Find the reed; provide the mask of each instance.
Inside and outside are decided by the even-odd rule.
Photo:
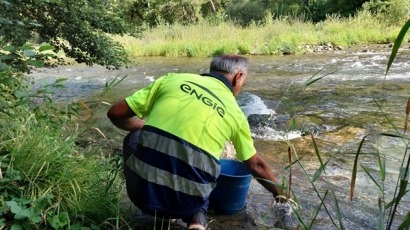
[[[408,151],[410,148],[410,137],[406,134],[410,113],[410,98],[406,101],[405,118],[403,131],[398,127],[393,120],[384,113],[381,105],[374,99],[376,107],[391,126],[393,132],[375,133],[371,133],[362,138],[358,146],[353,165],[350,188],[350,200],[352,201],[354,194],[357,174],[360,169],[367,175],[381,194],[377,201],[379,209],[378,216],[374,218],[374,226],[378,229],[382,230],[387,229],[392,229],[395,224],[399,230],[409,229],[410,225],[410,210],[403,214],[403,217],[397,217],[397,212],[399,205],[404,202],[403,199],[408,193],[408,179],[410,171],[410,156]],[[311,208],[311,213],[307,215],[300,209],[295,209],[290,205],[293,210],[298,222],[298,229],[313,229],[319,213],[323,209],[335,229],[345,229],[342,217],[343,213],[339,206],[338,198],[330,187],[319,189],[315,183],[326,170],[329,159],[324,161],[317,145],[314,136],[310,135],[319,166],[313,173],[309,173],[305,168],[294,147],[292,141],[287,141],[289,147],[288,156],[289,165],[285,169],[289,170],[289,176],[288,189],[292,192],[294,201],[299,202],[292,187],[292,168],[299,167],[306,177],[306,181],[312,186],[312,192],[318,199],[314,208]],[[373,154],[377,161],[377,170],[372,170],[367,166],[361,164],[360,158],[368,153],[363,152],[363,147],[370,136],[380,136],[395,139],[399,139],[404,144],[403,155],[401,165],[397,167],[399,172],[395,189],[393,194],[388,194],[386,188],[385,182],[388,173],[386,167],[388,164],[386,155],[380,152],[377,152]],[[404,39],[406,33],[410,27],[410,19],[401,29],[397,36],[395,46],[394,44],[386,70],[386,75],[395,58],[401,43]],[[308,86],[312,84],[326,76],[317,76],[320,71],[305,82],[302,91],[306,90]],[[328,210],[329,202],[333,203],[334,212]],[[283,103],[288,103],[289,97],[284,97]],[[328,195],[333,195],[333,201],[329,201]],[[296,88],[288,88],[292,91]],[[296,127],[290,127],[291,130]],[[291,123],[296,125],[296,122]]]
[[[379,206],[380,214],[378,220],[378,229],[391,229],[396,218],[397,210],[402,201],[402,199],[408,192],[408,176],[410,172],[410,156],[408,151],[410,147],[410,138],[406,134],[410,110],[410,97],[406,103],[404,127],[402,132],[383,111],[381,105],[374,99],[376,105],[393,129],[393,133],[376,133],[372,135],[384,136],[389,138],[401,140],[405,147],[403,151],[404,152],[399,171],[394,194],[390,200],[386,196],[385,186],[384,184],[386,177],[386,157],[381,153],[377,153],[379,175],[377,177],[370,172],[365,166],[361,165],[366,174],[380,191],[381,195],[379,199]],[[400,45],[404,39],[406,33],[410,27],[410,19],[403,26],[398,34],[389,59],[386,69],[386,77],[399,49]],[[370,134],[362,139],[355,157],[350,188],[350,198],[353,198],[357,173],[359,166],[362,153],[361,148]],[[410,211],[407,211],[398,228],[400,230],[409,229],[410,225]]]

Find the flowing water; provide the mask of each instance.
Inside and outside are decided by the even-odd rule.
[[[394,133],[396,128],[401,134],[404,126],[406,104],[410,91],[410,51],[404,50],[398,54],[389,74],[385,76],[387,62],[390,54],[389,50],[378,49],[377,52],[345,51],[295,56],[248,56],[251,64],[248,81],[238,99],[238,103],[250,120],[257,150],[264,156],[279,174],[289,178],[291,173],[294,196],[299,202],[305,221],[311,220],[320,201],[309,180],[320,166],[309,132],[313,135],[323,162],[328,162],[325,171],[313,184],[322,197],[329,191],[325,201],[326,207],[322,206],[312,229],[335,229],[340,226],[337,214],[336,197],[343,225],[347,229],[377,229],[376,222],[379,215],[378,199],[382,194],[372,180],[380,181],[377,152],[386,160],[387,177],[384,183],[385,195],[388,201],[393,196],[407,144],[401,139],[377,135],[382,132]],[[111,103],[150,83],[157,77],[169,72],[187,72],[202,73],[207,71],[210,58],[178,58],[149,57],[141,58],[135,66],[119,70],[108,70],[100,66],[89,67],[78,65],[36,70],[32,74],[35,78],[35,88],[52,82],[59,77],[67,78],[65,90],[57,91],[55,99],[64,102],[69,102],[81,99],[90,103],[98,103],[102,100]],[[246,210],[253,215],[259,225],[271,228],[277,223],[270,204],[271,196],[255,182],[251,187]],[[360,142],[366,136],[362,152],[367,153],[360,156],[359,163],[371,173],[373,180],[364,171],[359,165],[353,201],[349,200],[350,184],[354,158]],[[122,133],[114,130],[105,118],[95,124],[120,146]],[[406,195],[398,209],[399,220],[393,224],[395,229],[399,225],[401,219],[410,209],[410,197]],[[294,146],[292,160],[296,160],[295,151],[302,165],[295,164],[289,169],[284,168],[288,163],[288,146]],[[101,96],[106,84],[127,76],[120,84]],[[289,221],[288,228],[295,228],[295,218]],[[108,106],[103,108],[100,117],[104,118]]]

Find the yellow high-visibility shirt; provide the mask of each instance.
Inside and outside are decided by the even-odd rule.
[[[213,73],[202,75],[187,73],[170,73],[157,79],[148,86],[136,92],[132,95],[126,98],[126,102],[135,114],[139,117],[145,119],[145,125],[152,126],[179,137],[196,146],[204,150],[219,160],[226,141],[231,140],[236,150],[238,159],[243,161],[248,159],[256,153],[248,122],[243,112],[238,105],[232,92],[230,84],[224,76],[217,73]]]

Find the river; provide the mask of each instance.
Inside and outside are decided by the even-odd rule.
[[[292,160],[300,159],[301,163],[291,166],[293,197],[299,201],[304,220],[308,223],[319,203],[319,199],[307,177],[311,178],[320,165],[309,133],[312,133],[323,162],[328,162],[325,171],[314,184],[321,197],[329,190],[326,200],[326,207],[321,207],[312,229],[340,229],[333,193],[341,212],[343,226],[347,229],[378,229],[376,222],[379,215],[378,200],[382,194],[361,166],[366,167],[376,181],[380,179],[377,154],[378,152],[386,162],[387,177],[384,183],[386,199],[389,201],[394,193],[400,168],[408,141],[396,138],[375,135],[382,132],[393,133],[397,130],[402,133],[404,124],[406,105],[410,90],[410,51],[405,49],[399,52],[387,76],[385,74],[390,49],[386,47],[374,51],[370,48],[363,49],[281,56],[249,56],[250,66],[248,81],[238,98],[238,102],[247,116],[266,119],[252,122],[252,130],[256,148],[270,163],[278,174],[289,178],[290,172],[288,166],[288,146],[292,147]],[[99,66],[88,67],[83,65],[63,66],[51,69],[37,69],[31,74],[35,80],[34,88],[46,85],[61,77],[68,78],[65,82],[66,89],[56,91],[55,100],[67,103],[81,99],[87,103],[100,105],[99,121],[95,125],[109,136],[119,146],[123,133],[114,129],[104,117],[108,106],[99,102],[112,103],[153,81],[157,77],[168,72],[185,72],[202,73],[207,71],[210,58],[187,58],[141,57],[134,66],[118,70],[109,70]],[[259,226],[272,228],[276,221],[271,211],[269,194],[256,184],[252,184],[248,198],[247,210],[255,219]],[[353,201],[348,200],[354,158],[360,142],[367,135],[360,158]],[[410,195],[405,195],[398,209],[398,218],[392,227],[395,229],[410,209]],[[123,77],[127,76],[119,85],[104,93],[105,85]],[[290,226],[296,222],[293,215],[291,222]]]

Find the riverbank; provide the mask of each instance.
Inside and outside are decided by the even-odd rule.
[[[203,21],[190,25],[161,25],[144,31],[138,38],[129,36],[119,37],[113,38],[124,46],[131,59],[147,56],[188,57],[208,57],[228,53],[232,53],[244,55],[269,55],[298,54],[317,51],[346,49],[355,46],[362,46],[368,44],[377,44],[388,45],[394,42],[400,30],[402,25],[391,25],[368,12],[362,11],[353,17],[347,18],[330,17],[324,21],[319,23],[304,22],[296,19],[290,20],[273,20],[260,24],[243,27],[227,22],[214,23]]]

